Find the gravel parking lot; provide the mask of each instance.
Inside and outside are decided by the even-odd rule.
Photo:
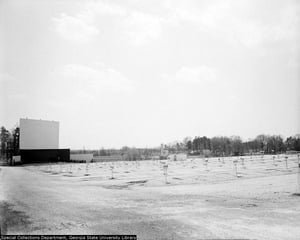
[[[233,238],[256,239],[300,239],[300,208],[298,179],[297,156],[290,156],[287,168],[284,156],[276,157],[275,163],[270,155],[263,157],[238,159],[237,172],[232,158],[210,158],[207,165],[203,159],[189,159],[185,161],[165,162],[153,161],[103,163],[77,164],[25,165],[17,167],[0,167],[0,178],[1,230],[7,234],[136,234],[139,239],[216,239]],[[164,174],[163,165],[168,165],[167,180]]]

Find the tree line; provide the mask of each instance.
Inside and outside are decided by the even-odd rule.
[[[234,136],[228,137],[224,136],[220,136],[209,138],[205,136],[201,137],[197,136],[193,138],[189,137],[184,138],[184,140],[180,142],[176,141],[171,143],[162,145],[162,149],[167,149],[170,154],[175,153],[184,152],[190,155],[215,156],[239,156],[244,155],[267,154],[275,154],[284,153],[288,151],[295,151],[300,152],[300,134],[283,139],[283,137],[279,135],[266,135],[262,134],[251,140],[244,141],[238,136]],[[138,148],[125,146],[120,149],[106,149],[102,148],[98,150],[77,150],[77,153],[89,152],[94,154],[94,156],[106,156],[121,155],[124,160],[151,159],[152,157],[160,155],[160,147],[152,148]]]
[[[240,155],[261,153],[268,154],[275,154],[282,153],[288,151],[300,151],[300,135],[290,136],[284,140],[280,135],[268,135],[260,134],[255,139],[246,141],[242,141],[241,137],[237,136],[233,136],[229,137],[224,136],[208,138],[206,136],[200,137],[195,137],[194,139],[186,138],[183,145],[184,145],[189,153],[193,155],[201,154],[205,154],[205,151],[214,156],[228,156],[232,155],[236,156]]]

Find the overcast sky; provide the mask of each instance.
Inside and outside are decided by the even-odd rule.
[[[300,1],[275,0],[240,1],[202,1],[172,0],[124,1],[18,0],[0,0],[0,124],[12,129],[22,116],[37,119],[56,120],[60,122],[60,147],[82,148],[119,147],[125,146],[150,147],[191,136],[240,135],[245,141],[261,133],[270,134],[280,134],[284,137],[300,133]]]

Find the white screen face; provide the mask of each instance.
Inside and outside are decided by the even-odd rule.
[[[53,121],[38,120],[26,119],[20,119],[20,149],[59,149],[59,122]]]

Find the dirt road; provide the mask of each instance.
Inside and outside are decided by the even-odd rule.
[[[19,167],[0,167],[0,198],[1,222],[2,230],[9,234],[136,234],[139,239],[181,239],[222,238],[273,239],[300,239],[300,197],[292,194],[296,192],[296,174],[291,174],[250,179],[240,179],[223,183],[176,185],[145,186],[142,182],[127,183],[114,180],[101,181],[96,178],[85,178],[69,177],[37,171],[33,168]]]

